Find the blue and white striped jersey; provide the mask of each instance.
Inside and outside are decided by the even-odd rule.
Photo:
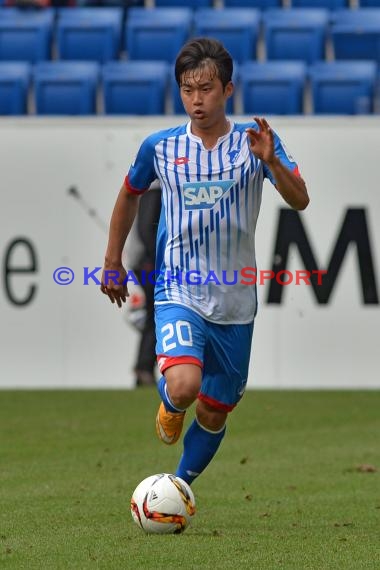
[[[213,150],[205,149],[200,138],[191,133],[190,123],[155,133],[144,140],[126,178],[126,185],[129,191],[135,193],[144,192],[157,177],[162,187],[162,208],[157,237],[157,281],[155,292],[155,303],[175,303],[188,306],[208,320],[222,324],[243,324],[253,321],[257,307],[256,286],[242,284],[241,270],[245,267],[256,267],[255,254],[255,231],[261,200],[263,181],[266,176],[275,184],[269,168],[252,154],[245,129],[251,126],[258,129],[256,123],[236,124],[230,122],[230,132],[219,138]],[[282,162],[293,171],[299,168],[286,151],[279,137],[275,133],[275,152]]]

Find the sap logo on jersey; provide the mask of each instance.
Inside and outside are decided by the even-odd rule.
[[[220,199],[233,185],[236,182],[233,180],[221,180],[217,181],[208,181],[183,183],[184,204],[186,210],[199,209],[211,209]]]

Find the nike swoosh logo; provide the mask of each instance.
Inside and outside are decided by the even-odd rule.
[[[186,470],[186,472],[189,476],[196,477],[200,475],[198,474],[200,473],[196,472],[190,470]]]

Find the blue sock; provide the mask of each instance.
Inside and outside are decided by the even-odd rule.
[[[171,401],[167,391],[166,379],[162,375],[157,384],[157,386],[159,393],[167,411],[174,413],[177,413],[185,411],[182,409],[176,408]]]
[[[226,429],[225,425],[219,432],[214,432],[208,431],[200,425],[195,418],[187,431],[184,438],[184,451],[176,471],[176,475],[182,478],[190,485],[196,477],[202,473],[216,453],[225,434]]]

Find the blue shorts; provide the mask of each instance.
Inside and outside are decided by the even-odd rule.
[[[156,336],[157,340],[156,349],[158,363],[161,373],[171,366],[182,363],[191,363],[199,365],[203,370],[201,390],[198,397],[213,406],[224,411],[231,411],[242,397],[246,387],[251,349],[253,329],[253,322],[249,324],[239,324],[223,325],[207,321],[191,309],[187,307],[175,304],[160,304],[155,306]]]

